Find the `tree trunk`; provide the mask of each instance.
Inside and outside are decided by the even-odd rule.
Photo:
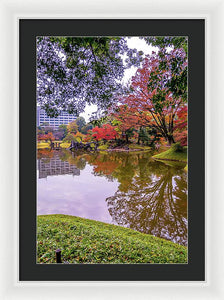
[[[139,146],[140,142],[140,133],[142,129],[142,128],[141,126],[138,132],[138,139],[137,143]]]
[[[173,136],[174,135],[168,135],[167,140],[168,138],[169,145],[171,145],[175,142]]]
[[[139,146],[140,142],[140,136],[138,134],[138,139],[137,143]]]
[[[126,143],[128,144],[129,143],[128,136],[126,133]]]

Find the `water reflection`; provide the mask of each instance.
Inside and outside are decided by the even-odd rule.
[[[181,244],[187,244],[187,181],[186,174],[181,170],[174,169],[161,163],[150,163],[145,170],[145,173],[141,172],[135,177],[133,179],[127,190],[124,191],[118,190],[115,195],[106,199],[109,211],[116,223],[145,233],[149,233],[159,237],[165,238]]]
[[[104,209],[100,208],[97,216],[97,210],[91,215],[92,208],[87,215],[73,210],[71,200],[71,191],[70,196],[70,203],[67,207],[67,212],[63,211],[62,213],[72,214],[98,220],[109,222],[134,229],[144,233],[148,233],[185,245],[187,244],[187,174],[183,170],[184,164],[166,164],[152,160],[150,153],[119,153],[115,152],[95,153],[72,153],[68,151],[61,151],[57,152],[49,151],[49,155],[39,152],[38,157],[39,177],[55,175],[70,174],[85,176],[86,180],[85,185],[85,190],[81,189],[77,183],[75,186],[76,195],[74,202],[88,212],[88,202],[93,206],[93,201],[100,202],[100,205],[105,205]],[[96,191],[95,199],[91,190],[92,185],[95,185]],[[66,190],[64,190],[64,197],[63,202],[66,202]],[[81,195],[80,200],[77,197],[77,189]],[[99,185],[98,177],[103,178]],[[110,190],[110,195],[106,195]],[[84,172],[80,174],[80,170]]]
[[[39,178],[45,178],[49,176],[59,175],[70,174],[78,176],[80,175],[80,169],[73,165],[71,165],[66,161],[61,161],[58,155],[55,155],[54,157],[49,160],[43,159],[38,160],[38,166],[39,174]]]

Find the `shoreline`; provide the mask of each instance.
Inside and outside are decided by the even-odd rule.
[[[183,160],[174,159],[162,158],[156,158],[152,156],[152,159],[162,161],[171,161],[182,162],[187,164],[187,161]]]
[[[87,151],[91,153],[92,152],[97,152],[95,151],[100,152],[104,151],[107,152],[148,152],[153,150],[151,149],[143,149],[139,148],[141,149],[136,148],[132,149],[116,148],[112,149],[98,149],[90,151]],[[54,150],[56,149],[52,149],[49,147],[37,147],[37,150],[41,150],[46,149],[50,150]],[[65,147],[61,147],[60,151],[61,150],[68,150],[73,151],[70,149]],[[87,150],[82,150],[84,151],[85,151]],[[81,150],[83,149],[79,149]],[[57,151],[59,151],[58,149]]]
[[[137,152],[142,151],[140,152],[152,151],[149,149],[124,149],[120,148],[122,149],[118,149],[114,148],[116,149],[110,149],[100,150],[100,149],[96,151],[100,151],[115,152]]]

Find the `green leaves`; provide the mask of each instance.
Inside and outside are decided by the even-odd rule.
[[[174,37],[170,36],[165,37],[159,36],[161,37],[144,37],[143,39],[149,44],[153,46],[158,46],[156,47],[162,48],[171,47],[175,49],[179,48],[183,48],[187,55],[188,49],[188,38],[185,36],[179,36]]]
[[[124,74],[125,69],[132,66],[138,66],[142,60],[142,53],[138,53],[137,49],[129,49],[125,37],[37,37],[37,102],[48,112],[51,108],[56,115],[62,110],[72,113],[76,112],[78,113],[83,112],[86,104],[96,104],[103,110],[116,100],[115,94],[122,91],[122,86],[120,82]],[[124,63],[122,57],[126,54],[128,63]],[[55,98],[60,99],[60,103],[55,103]],[[52,91],[49,94],[48,90]]]

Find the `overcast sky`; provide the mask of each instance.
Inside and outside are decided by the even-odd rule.
[[[149,55],[154,51],[157,49],[156,48],[151,46],[147,45],[145,41],[136,37],[132,37],[128,39],[127,40],[127,41],[129,48],[135,48],[139,51],[143,51],[145,55],[146,54],[150,54]],[[89,117],[90,117],[92,113],[97,111],[97,105],[87,105],[85,109],[85,112],[80,114],[80,116],[83,116],[87,122],[89,121]],[[125,70],[124,76],[122,81],[123,83],[127,83],[131,78],[133,76],[134,76],[137,69],[136,67],[132,67],[129,69]]]

